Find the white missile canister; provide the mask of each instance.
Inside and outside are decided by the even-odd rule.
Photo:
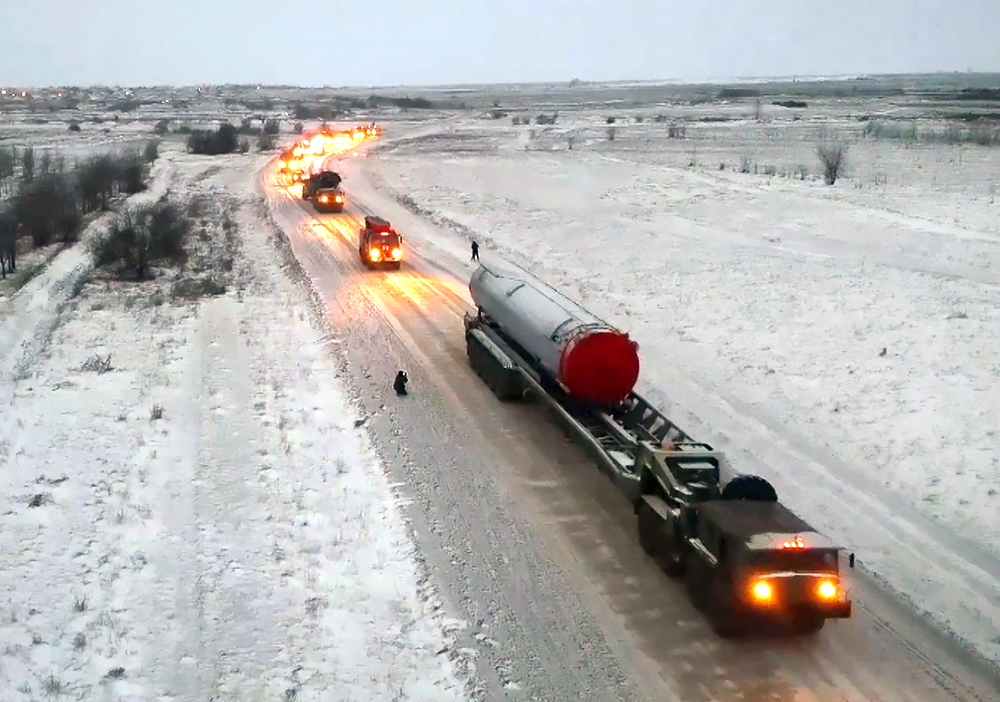
[[[613,405],[624,399],[632,392],[639,375],[637,344],[624,333],[611,326],[523,270],[492,264],[479,266],[470,279],[470,293],[477,306],[558,381],[569,394],[577,400],[607,406]]]

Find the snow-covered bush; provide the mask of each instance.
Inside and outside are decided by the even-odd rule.
[[[172,204],[162,200],[153,206],[139,207],[129,206],[117,213],[107,235],[97,240],[93,247],[97,265],[124,264],[125,270],[134,272],[137,280],[146,279],[149,266],[154,260],[184,258],[184,241],[191,224],[184,215]]]

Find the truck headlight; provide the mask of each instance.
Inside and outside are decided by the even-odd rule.
[[[770,603],[773,599],[774,594],[772,586],[766,580],[758,580],[751,586],[751,592],[755,601],[763,604]]]
[[[381,251],[377,248],[372,248],[370,251],[370,258],[373,260],[378,260],[381,256]]]
[[[835,583],[831,581],[824,581],[817,587],[817,593],[820,598],[826,600],[833,600],[838,594],[838,589]]]
[[[401,258],[401,250],[398,248],[394,248],[391,253],[392,253],[392,257],[397,260]]]

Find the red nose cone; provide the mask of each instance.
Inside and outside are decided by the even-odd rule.
[[[563,351],[560,364],[560,379],[575,399],[607,406],[613,405],[627,397],[637,383],[639,372],[639,361],[636,344],[624,334],[607,331],[602,331],[579,337],[569,343]]]

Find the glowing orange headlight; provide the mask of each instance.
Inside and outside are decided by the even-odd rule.
[[[768,603],[772,601],[774,596],[773,588],[771,586],[767,581],[759,580],[752,585],[751,592],[756,601],[762,603]]]
[[[835,598],[838,593],[838,589],[835,583],[831,581],[823,581],[817,589],[817,593],[821,599],[829,600]]]

